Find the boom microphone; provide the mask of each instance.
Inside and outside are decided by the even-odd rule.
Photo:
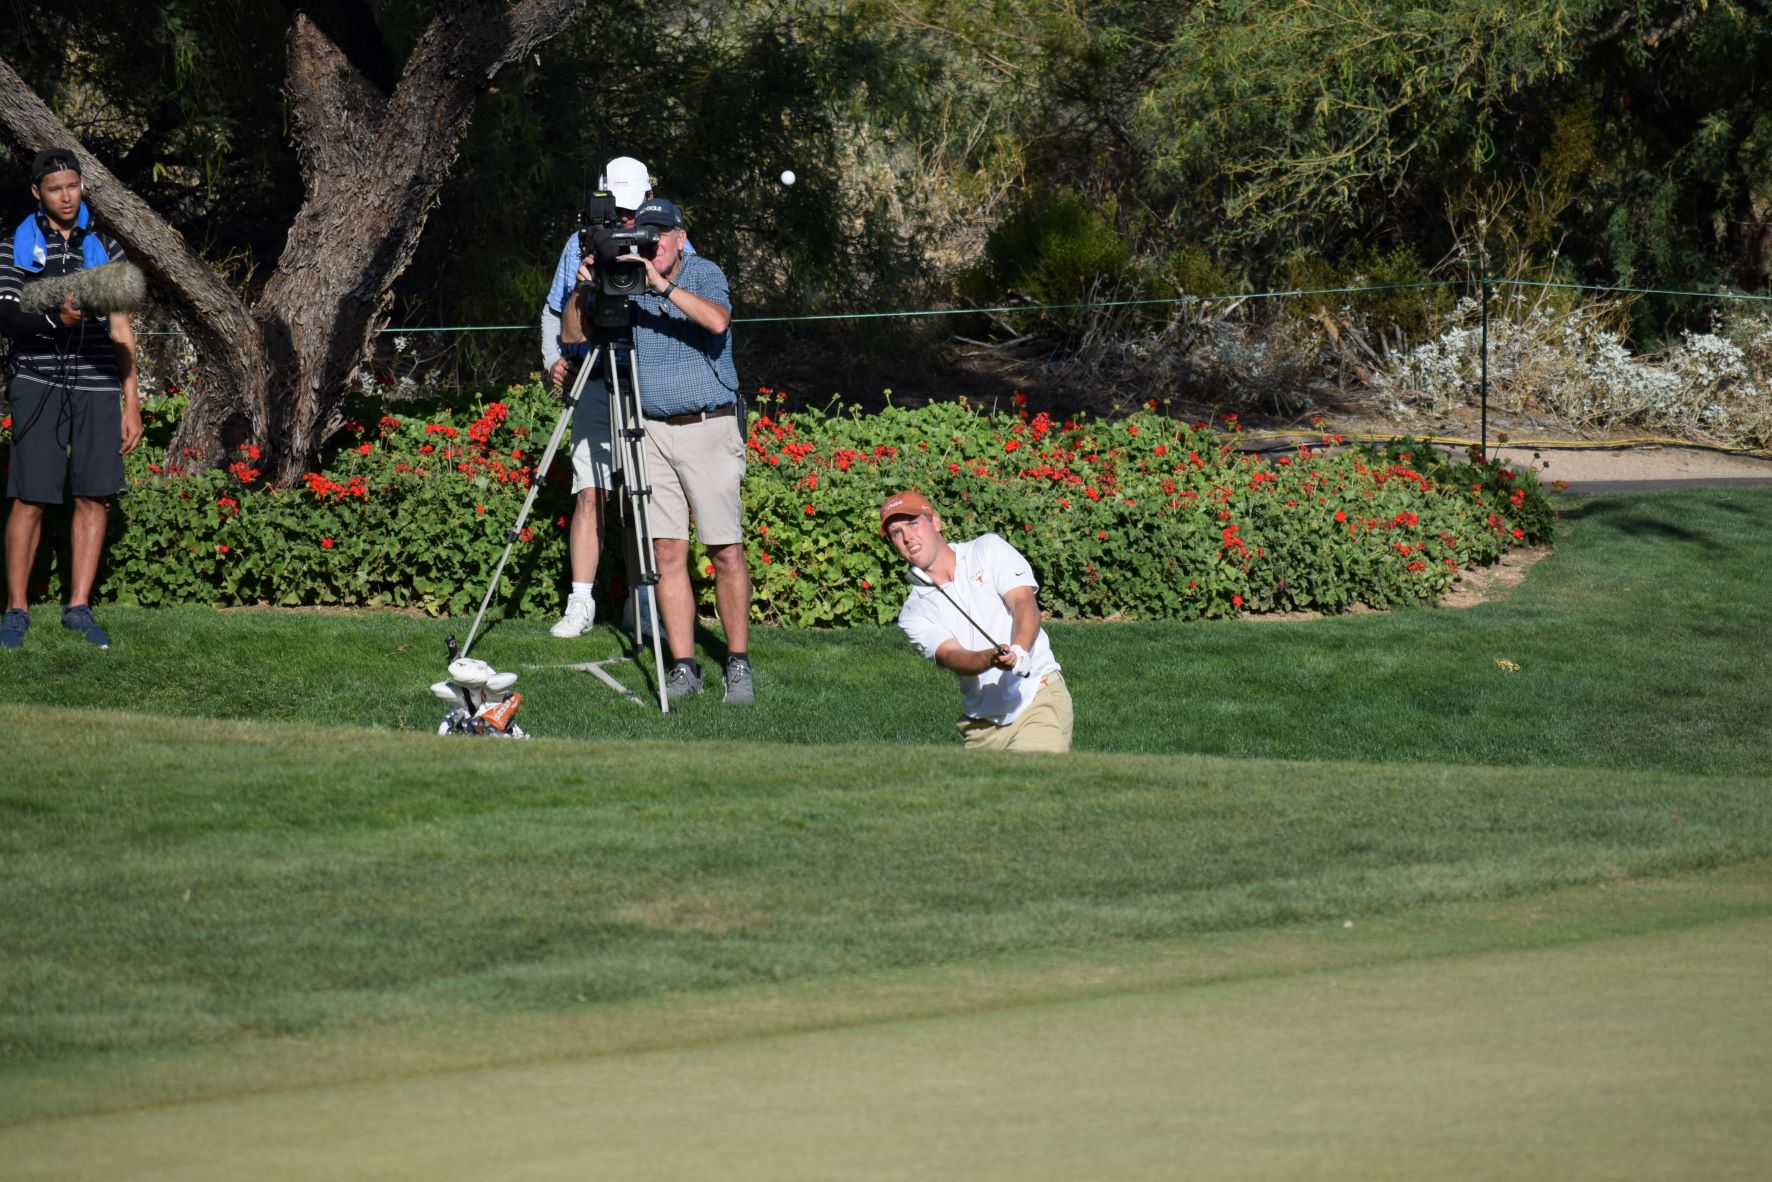
[[[145,275],[135,264],[125,260],[54,276],[44,276],[24,283],[19,299],[20,309],[32,313],[52,313],[61,308],[71,293],[76,306],[89,314],[102,315],[114,312],[132,313],[140,309],[146,300],[147,285]]]

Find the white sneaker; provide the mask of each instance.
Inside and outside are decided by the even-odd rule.
[[[648,606],[654,591],[649,587],[641,586],[629,595],[624,608],[623,625],[624,631],[633,634],[637,610],[639,617],[640,636],[642,640],[649,640],[651,636],[651,624],[652,616]],[[659,626],[659,635],[661,640],[668,636],[660,617]]]
[[[588,597],[568,596],[563,616],[551,629],[551,635],[557,638],[570,638],[579,636],[591,630],[594,621],[595,609],[594,601]]]

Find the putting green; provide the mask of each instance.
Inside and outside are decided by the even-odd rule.
[[[258,1179],[370,1177],[389,1179],[1289,1178],[1764,1178],[1772,1156],[1772,921],[1764,915],[1545,947],[1292,971],[1191,984],[1139,982],[1137,991],[1006,1003],[999,1008],[675,1046],[562,1056],[546,1061],[334,1084],[14,1125],[0,1131],[5,1178]]]

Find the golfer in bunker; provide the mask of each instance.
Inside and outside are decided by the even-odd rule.
[[[914,647],[925,657],[960,677],[965,712],[957,724],[967,747],[998,750],[1063,752],[1071,748],[1073,704],[1042,626],[1036,594],[1038,584],[1026,559],[1002,537],[990,532],[970,541],[951,543],[944,538],[942,521],[929,500],[915,491],[903,491],[888,498],[881,507],[881,531],[910,566],[906,576],[913,588],[899,615],[898,624]]]

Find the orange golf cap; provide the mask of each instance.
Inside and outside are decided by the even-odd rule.
[[[889,520],[896,516],[935,516],[935,510],[931,502],[920,493],[910,490],[906,490],[894,494],[886,499],[881,508],[881,531],[884,535]]]

